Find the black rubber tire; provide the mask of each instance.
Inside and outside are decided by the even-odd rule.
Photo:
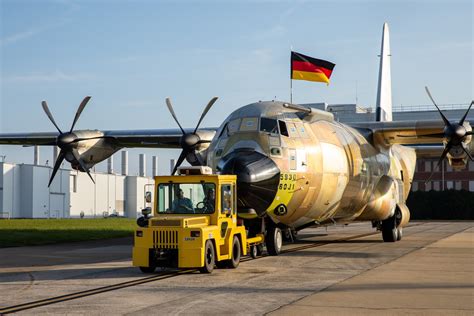
[[[211,240],[207,240],[205,244],[204,253],[204,266],[200,268],[200,272],[203,273],[210,273],[214,270],[215,260],[215,250],[213,244]]]
[[[139,267],[140,271],[143,273],[148,273],[146,274],[153,273],[156,269],[156,267],[155,266],[152,266],[148,267]]]
[[[269,225],[265,239],[268,254],[274,256],[276,256],[280,254],[282,247],[283,236],[282,232],[280,228],[274,225]]]
[[[402,239],[403,235],[403,230],[400,226],[398,229],[397,227],[397,241],[400,241]]]
[[[241,254],[241,244],[239,238],[235,235],[233,238],[231,258],[230,260],[227,260],[227,264],[228,268],[234,269],[238,267],[240,262]]]
[[[263,244],[258,244],[257,246],[256,244],[257,252],[257,256],[261,256],[263,253]]]
[[[383,241],[386,242],[393,242],[397,241],[398,236],[398,232],[396,226],[395,216],[393,216],[383,221],[382,222],[382,233]]]
[[[251,247],[250,245],[250,256],[254,259],[256,259],[258,256],[258,250],[256,245],[252,245]]]

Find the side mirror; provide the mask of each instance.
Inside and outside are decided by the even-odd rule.
[[[146,203],[151,203],[152,201],[152,192],[148,191],[145,194],[145,199]]]

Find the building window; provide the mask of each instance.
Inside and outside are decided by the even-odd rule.
[[[413,182],[412,185],[412,191],[414,192],[418,191],[418,182]]]
[[[430,191],[432,188],[432,184],[433,183],[429,182],[425,184],[425,191]]]
[[[468,161],[468,170],[470,171],[474,171],[474,162],[472,161]]]
[[[461,190],[462,188],[462,181],[456,181],[455,184],[455,190]]]
[[[469,190],[470,192],[474,192],[474,181],[469,181]]]
[[[440,183],[439,181],[435,181],[434,183],[433,181],[433,189],[436,191],[440,191]]]
[[[446,184],[447,189],[450,190],[454,189],[454,185],[453,181],[447,181]]]
[[[70,192],[76,193],[77,191],[77,175],[70,175]]]
[[[452,172],[453,170],[452,166],[448,163],[446,163],[446,171],[448,172]]]
[[[425,170],[423,171],[427,172],[431,172],[431,161],[425,161]]]

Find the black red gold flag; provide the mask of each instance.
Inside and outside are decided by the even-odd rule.
[[[291,79],[298,80],[303,80],[319,82],[324,82],[328,84],[335,64],[324,60],[318,59],[311,57],[292,51],[291,54]]]

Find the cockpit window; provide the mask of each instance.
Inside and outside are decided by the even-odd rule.
[[[278,120],[279,127],[280,129],[280,133],[281,135],[289,137],[289,136],[286,124],[284,121]]]
[[[256,131],[258,126],[258,120],[256,117],[253,117],[249,118],[243,118],[240,127],[240,131]]]
[[[241,119],[239,118],[240,119],[235,119],[229,122],[227,127],[228,133],[228,135],[231,135],[238,131],[240,125]]]
[[[260,131],[265,132],[267,132],[273,134],[278,134],[278,127],[277,120],[273,119],[267,118],[262,117],[260,121]]]

